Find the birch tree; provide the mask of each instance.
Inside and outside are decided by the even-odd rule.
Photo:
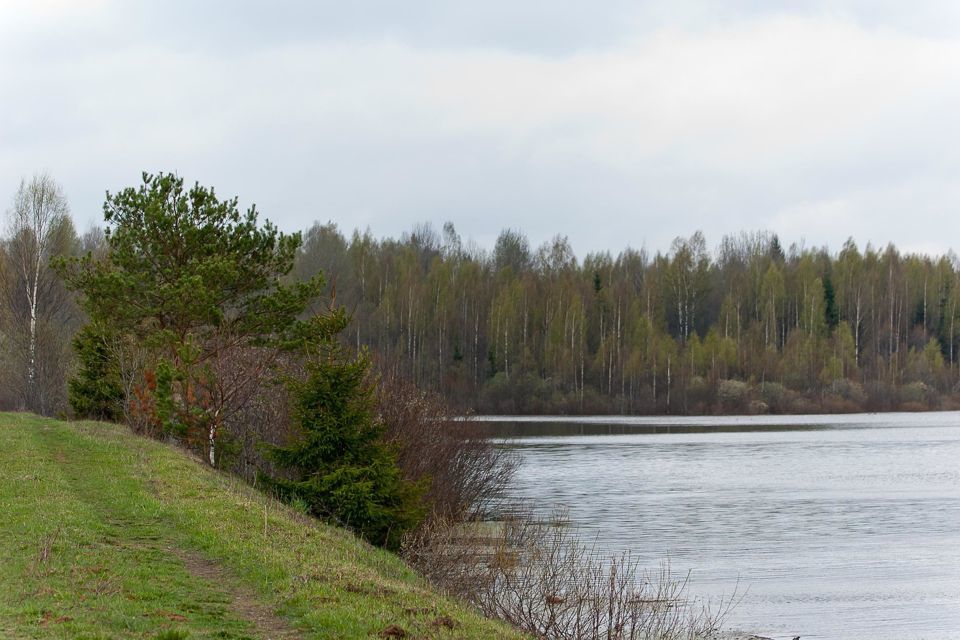
[[[69,215],[67,202],[61,187],[47,173],[38,173],[30,181],[23,180],[14,198],[13,205],[8,212],[9,237],[6,248],[8,262],[7,283],[13,297],[20,300],[26,310],[27,320],[26,385],[22,409],[42,412],[38,389],[37,371],[38,333],[38,316],[41,304],[41,298],[51,277],[49,263],[56,237]]]

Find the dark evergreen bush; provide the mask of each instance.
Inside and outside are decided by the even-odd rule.
[[[365,353],[352,359],[344,356],[339,348],[328,346],[320,356],[308,364],[306,378],[289,382],[294,408],[295,426],[299,428],[299,437],[287,447],[271,447],[270,454],[279,467],[290,471],[291,477],[260,478],[284,500],[306,503],[311,514],[350,528],[370,543],[398,550],[403,534],[417,525],[426,514],[422,499],[425,482],[415,483],[404,480],[398,464],[396,450],[384,441],[384,426],[375,413],[374,388],[368,379],[369,363]]]
[[[89,324],[77,333],[73,340],[73,345],[79,365],[76,375],[68,382],[68,399],[75,417],[116,422],[123,417],[122,411],[123,391],[115,359],[111,357],[106,336],[93,324]]]

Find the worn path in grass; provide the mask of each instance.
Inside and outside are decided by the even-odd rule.
[[[395,556],[368,546],[348,533],[304,518],[225,474],[216,473],[174,448],[131,435],[124,427],[94,423],[65,423],[24,415],[0,414],[0,638],[294,639],[299,638],[375,638],[388,629],[418,638],[520,638],[516,633],[434,593]]]

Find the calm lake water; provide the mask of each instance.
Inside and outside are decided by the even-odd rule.
[[[629,550],[652,570],[668,558],[675,576],[692,571],[691,593],[715,599],[737,586],[746,595],[728,620],[730,627],[777,638],[857,640],[960,639],[960,412],[823,416],[692,418],[517,418],[488,416],[508,445],[523,453],[512,494],[533,500],[539,508],[564,507],[586,535],[611,552]]]

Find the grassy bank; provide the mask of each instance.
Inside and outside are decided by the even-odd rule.
[[[65,423],[26,415],[0,414],[0,621],[0,638],[222,638],[357,638],[380,637],[455,638],[514,638],[520,635],[432,592],[412,571],[391,554],[369,547],[347,532],[310,521],[226,475],[217,473],[172,447],[131,435],[124,427],[94,423]]]

